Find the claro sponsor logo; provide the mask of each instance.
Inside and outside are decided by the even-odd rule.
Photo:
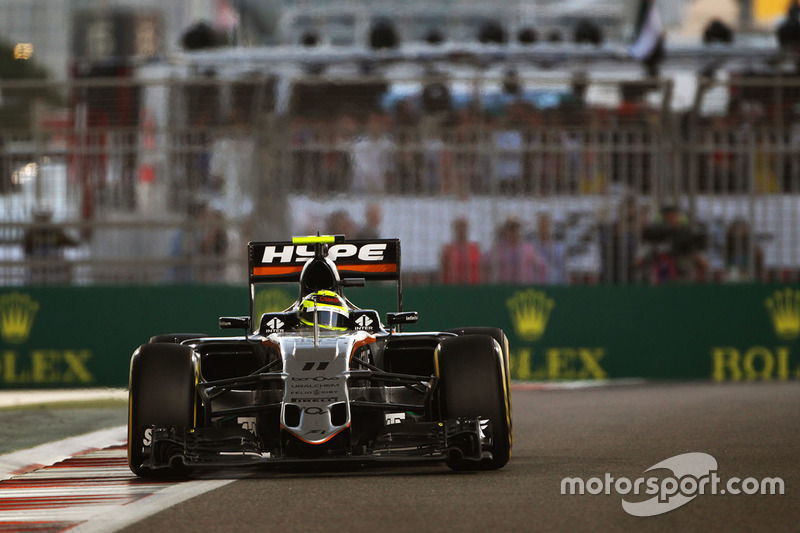
[[[586,480],[579,478],[562,478],[560,489],[562,495],[609,495],[615,493],[623,496],[621,504],[624,511],[633,516],[648,517],[663,514],[679,508],[701,495],[783,495],[785,490],[783,478],[771,477],[761,479],[733,477],[722,479],[717,473],[718,465],[716,459],[709,454],[694,452],[671,457],[652,466],[644,471],[665,470],[670,471],[671,475],[659,477],[654,476],[631,479],[624,477],[617,478],[606,472],[603,477],[593,477]],[[640,501],[634,497],[642,494],[653,497]]]
[[[372,243],[359,246],[352,244],[338,244],[330,246],[328,256],[334,261],[343,258],[356,258],[361,261],[370,262],[377,262],[385,260],[386,243]],[[261,259],[263,264],[284,263],[288,264],[300,262],[310,259],[314,256],[314,247],[309,245],[286,245],[280,246],[266,245]]]
[[[24,345],[29,342],[40,306],[29,294],[18,292],[11,292],[0,295],[0,333],[5,345],[14,345],[13,350],[0,345],[0,384],[72,384],[93,383],[95,379],[88,367],[88,363],[92,356],[91,351],[84,349],[61,349],[39,348],[25,350]]]

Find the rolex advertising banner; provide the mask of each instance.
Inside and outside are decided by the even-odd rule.
[[[435,331],[464,326],[491,326],[503,328],[509,337],[512,378],[519,380],[590,380],[624,378],[671,379],[707,379],[723,381],[800,379],[800,288],[796,285],[715,285],[552,287],[411,287],[404,290],[404,309],[420,312],[419,324],[406,327],[406,331]],[[247,288],[196,286],[151,286],[147,287],[0,288],[0,388],[127,386],[130,353],[139,345],[158,333],[193,332],[215,335],[241,335],[241,331],[218,331],[218,317],[249,314]],[[348,298],[362,307],[377,309],[382,315],[397,308],[394,285],[347,289]],[[284,309],[296,299],[296,289],[266,286],[255,294],[256,314]]]

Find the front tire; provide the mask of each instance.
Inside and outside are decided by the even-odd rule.
[[[506,390],[508,397],[509,406],[511,405],[510,390],[510,365],[509,346],[507,337],[502,329],[490,327],[464,327],[446,330],[447,332],[454,333],[458,335],[488,335],[495,339],[501,347],[503,353],[504,369],[506,381]]]
[[[195,374],[191,348],[178,344],[156,343],[142,345],[134,353],[131,360],[129,390],[128,449],[128,461],[131,471],[141,477],[173,476],[180,473],[170,469],[153,470],[141,466],[144,460],[143,448],[150,437],[145,434],[152,425],[194,428],[195,398]]]
[[[509,461],[512,445],[511,422],[511,408],[505,388],[506,381],[502,349],[495,339],[487,335],[464,335],[444,339],[436,353],[436,368],[439,381],[439,399],[441,403],[441,411],[444,419],[481,417],[490,421],[492,430],[492,444],[489,449],[492,454],[492,459],[472,461],[457,457],[450,457],[447,463],[453,470],[492,470],[501,468]]]

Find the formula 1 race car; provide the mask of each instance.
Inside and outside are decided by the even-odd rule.
[[[130,369],[128,437],[128,458],[131,471],[142,477],[185,475],[194,468],[346,461],[361,464],[392,461],[413,462],[442,461],[454,470],[485,470],[501,468],[508,462],[513,444],[507,337],[500,328],[472,327],[438,332],[404,333],[401,326],[417,322],[417,312],[403,312],[399,239],[345,241],[343,236],[295,237],[292,242],[255,242],[249,244],[250,316],[219,318],[221,329],[244,329],[244,336],[214,337],[196,334],[159,334],[133,352]],[[385,326],[376,311],[359,308],[344,296],[344,288],[364,285],[366,280],[396,280],[398,312],[388,313]],[[299,283],[299,295],[294,304],[284,311],[263,313],[254,323],[256,285],[264,282]]]

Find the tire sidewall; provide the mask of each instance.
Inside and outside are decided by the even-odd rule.
[[[460,336],[467,335],[488,335],[498,342],[501,348],[503,355],[503,369],[505,377],[505,390],[508,413],[509,439],[513,445],[513,425],[510,374],[510,363],[509,344],[508,339],[504,332],[501,328],[487,327],[462,327],[447,330],[447,332],[456,334]]]
[[[436,367],[439,380],[438,391],[441,412],[444,419],[459,418],[488,418],[491,422],[493,443],[490,449],[493,459],[477,462],[471,461],[449,460],[448,465],[455,470],[487,470],[500,468],[508,462],[511,449],[510,407],[505,389],[504,365],[500,346],[492,336],[471,334],[454,337],[443,340],[437,351]]]
[[[131,470],[138,475],[147,477],[154,472],[140,467],[144,458],[142,450],[145,430],[152,425],[194,427],[195,399],[195,367],[192,348],[178,344],[162,343],[141,345],[134,353],[131,360],[129,384],[128,453],[128,459]]]

